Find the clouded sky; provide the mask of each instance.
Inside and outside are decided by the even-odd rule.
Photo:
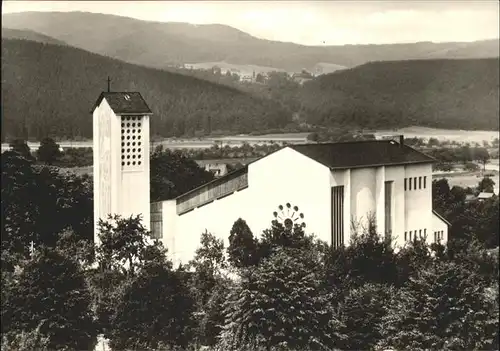
[[[488,1],[437,1],[432,0],[412,1],[330,1],[204,1],[200,2],[182,1],[123,1],[2,1],[2,13],[29,11],[83,11],[105,13],[153,21],[170,22],[186,22],[196,24],[218,23],[232,26],[257,37],[272,40],[286,41],[309,45],[375,44],[426,41],[442,42],[447,41],[470,41],[495,38],[499,38],[499,4],[498,0]]]

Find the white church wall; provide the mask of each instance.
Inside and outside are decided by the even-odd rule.
[[[174,198],[173,200],[162,201],[162,230],[163,230],[161,239],[164,247],[168,249],[168,255],[173,261],[176,266],[179,263],[176,258],[176,232],[178,217],[176,213],[176,201]]]
[[[329,243],[331,239],[331,201],[330,170],[323,165],[290,148],[285,148],[249,165],[249,188],[252,194],[252,209],[248,212],[253,214],[252,222],[256,227],[251,229],[259,233],[263,230],[270,227],[270,223],[273,218],[273,211],[280,212],[278,206],[288,203],[299,208],[299,213],[303,213],[307,233],[314,234],[320,239]],[[252,189],[256,189],[255,193]]]
[[[108,215],[112,212],[112,166],[111,162],[112,146],[112,140],[111,123],[112,119],[116,117],[106,100],[104,98],[100,104],[93,112],[93,154],[94,170],[93,174],[94,192],[94,224],[96,229],[98,225],[99,219],[106,219]],[[95,236],[95,242],[98,243],[98,238]],[[97,229],[93,232],[97,233]]]
[[[227,247],[229,234],[233,224],[237,219],[241,217],[245,219],[245,213],[251,210],[245,205],[249,204],[249,188],[246,188],[221,199],[180,215],[176,215],[176,207],[175,200],[167,201],[163,203],[163,210],[164,212],[163,223],[164,232],[163,241],[169,252],[169,256],[173,259],[176,264],[181,263],[185,264],[194,257],[195,250],[199,247],[201,235],[203,232],[207,231],[219,238],[224,240],[225,247]]]
[[[376,205],[375,199],[376,189],[376,168],[363,168],[359,169],[351,169],[351,204],[350,208],[351,212],[351,220],[357,225],[363,227],[367,227],[369,215],[375,215]]]
[[[393,181],[393,189],[392,218],[392,237],[395,246],[400,246],[404,245],[405,217],[405,193],[404,189],[405,167],[403,166],[390,166],[385,168],[385,181]]]
[[[407,189],[405,192],[405,215],[406,223],[405,232],[407,232],[407,241],[410,237],[411,230],[411,237],[427,235],[427,242],[432,238],[433,225],[432,218],[432,164],[417,164],[415,165],[407,165],[405,168],[405,177],[407,180]],[[422,177],[421,184],[419,184],[419,177]],[[424,177],[426,177],[425,182],[425,189],[424,186]],[[411,191],[409,184],[411,179]],[[417,187],[415,188],[415,177]]]
[[[427,242],[428,244],[434,243],[438,241],[443,244],[444,242],[445,244],[448,240],[448,227],[447,223],[443,221],[440,217],[433,213],[432,216],[432,231],[431,235],[428,235]]]
[[[168,208],[164,203],[164,242],[176,262],[187,263],[193,256],[196,249],[199,245],[201,234],[206,230],[224,241],[226,248],[229,244],[228,237],[233,224],[239,218],[245,219],[255,236],[259,237],[264,229],[270,228],[274,211],[279,212],[279,205],[286,207],[287,202],[299,208],[299,213],[303,213],[307,233],[313,233],[321,239],[330,242],[330,173],[329,169],[318,163],[289,148],[285,148],[249,165],[248,174],[248,188],[242,190],[181,215],[176,215],[173,207]],[[174,243],[172,236],[176,238]]]

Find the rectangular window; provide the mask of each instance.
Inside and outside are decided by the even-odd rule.
[[[392,234],[392,193],[393,181],[386,181],[385,184],[385,200],[384,198],[385,206],[385,235],[386,239],[390,239],[390,238]]]
[[[419,229],[419,238],[422,239],[422,229]]]
[[[344,186],[336,186],[331,188],[331,202],[332,206],[331,219],[332,226],[331,231],[332,231],[331,236],[332,247],[339,247],[344,245]]]
[[[412,188],[412,178],[408,178],[409,185],[409,189],[411,192]]]
[[[410,229],[409,234],[409,239],[411,242],[412,238],[412,232]]]
[[[426,229],[424,229],[424,238],[426,239],[427,238]]]
[[[156,202],[150,204],[150,209],[151,233],[151,237],[155,239],[161,239],[163,235],[162,218],[162,202]]]
[[[428,177],[424,176],[423,179],[424,177],[423,182],[423,186],[425,190],[426,187],[426,178]]]
[[[404,236],[404,240],[407,241],[407,231],[405,231]]]
[[[414,184],[414,190],[418,189],[417,188],[417,177],[415,177],[413,178]]]
[[[404,178],[404,189],[406,192],[407,188],[407,178]]]
[[[417,179],[419,179],[419,189],[422,189],[422,177],[421,176]]]

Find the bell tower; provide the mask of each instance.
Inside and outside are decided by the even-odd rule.
[[[101,93],[92,110],[93,118],[93,164],[94,210],[94,242],[98,244],[98,223],[100,219],[107,220],[108,215],[119,215],[125,218],[138,215],[142,216],[143,225],[149,229],[150,225],[150,181],[149,118],[153,114],[139,92],[111,92]]]

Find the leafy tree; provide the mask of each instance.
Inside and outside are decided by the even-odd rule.
[[[379,346],[400,349],[410,348],[414,350],[437,349],[490,349],[497,333],[498,327],[498,319],[491,318],[491,301],[485,298],[486,284],[473,272],[460,265],[450,262],[441,262],[418,272],[389,304],[388,314],[382,318],[381,330],[384,336]]]
[[[319,136],[317,132],[313,132],[308,135],[307,140],[314,142],[320,141],[319,140]]]
[[[66,229],[71,229],[80,239],[89,241],[93,240],[93,204],[92,183],[88,176],[80,177],[73,175],[61,174],[52,168],[35,166],[15,152],[7,151],[2,156],[2,247],[9,248],[10,252],[19,254],[27,257],[30,243],[54,247],[58,239],[59,233]]]
[[[13,335],[23,332],[32,332],[39,326],[39,332],[49,340],[48,349],[89,349],[93,347],[96,341],[96,328],[90,307],[91,299],[85,283],[83,274],[75,262],[50,249],[39,247],[36,251],[32,260],[28,261],[22,268],[17,282],[13,287],[9,309],[11,309],[11,331]]]
[[[216,304],[224,299],[224,289],[228,282],[225,276],[224,271],[227,265],[224,254],[224,247],[223,240],[217,238],[211,234],[207,232],[201,234],[200,244],[195,253],[194,259],[190,261],[189,265],[193,271],[190,277],[191,294],[194,298],[196,306],[196,319],[198,326],[198,331],[196,334],[200,343],[207,345],[214,345],[220,332],[220,325],[223,320],[221,304]]]
[[[192,160],[186,157],[182,152],[165,149],[165,151],[161,145],[154,150],[151,156],[151,201],[156,201],[174,198],[188,191],[214,179],[213,174],[201,168]]]
[[[33,351],[31,350],[47,351],[51,350],[49,349],[50,342],[49,338],[40,333],[40,329],[43,325],[42,321],[35,330],[27,332],[22,331],[18,334],[12,335],[8,335],[2,334],[2,350]]]
[[[490,159],[490,156],[488,150],[485,148],[477,148],[476,154],[475,155],[475,159],[479,161],[483,164],[483,171],[487,170],[484,168]]]
[[[350,350],[366,350],[374,348],[381,338],[380,324],[382,319],[385,315],[390,302],[396,292],[395,288],[387,285],[375,284],[368,283],[357,288],[350,290],[344,301],[341,302],[339,309],[339,317],[344,325],[344,332],[347,336],[343,343],[341,349]]]
[[[9,145],[12,151],[19,153],[21,156],[28,160],[32,161],[33,159],[29,146],[28,146],[26,141],[21,139],[14,139]]]
[[[117,216],[110,216],[107,221],[101,220],[99,224],[99,244],[96,248],[97,269],[92,272],[89,279],[94,293],[94,304],[101,328],[105,335],[113,340],[116,347],[128,347],[135,341],[143,343],[147,327],[146,323],[134,333],[132,338],[127,341],[126,334],[131,322],[127,313],[134,313],[125,311],[132,304],[141,304],[143,300],[130,301],[126,299],[139,295],[138,290],[147,285],[151,288],[161,279],[176,276],[167,281],[175,285],[171,289],[177,289],[175,284],[179,283],[179,289],[183,289],[184,283],[181,272],[172,272],[172,263],[166,259],[166,252],[160,241],[150,239],[150,233],[142,224],[140,216],[124,218]],[[143,306],[144,310],[166,302],[166,296],[155,291],[156,301],[151,294],[152,306]],[[149,313],[149,317],[140,318],[150,318],[151,323],[161,317]],[[163,335],[157,339],[151,340],[151,343],[157,343],[165,339]],[[124,309],[117,309],[117,305]],[[143,344],[144,347],[151,344]],[[140,294],[144,294],[143,290]]]
[[[241,270],[239,278],[230,290],[225,304],[226,318],[222,335],[221,348],[227,350],[265,349],[270,350],[275,347],[290,350],[332,350],[342,338],[339,322],[329,302],[330,298],[328,290],[321,289],[321,275],[318,269],[320,265],[316,256],[307,250],[284,248],[278,248],[274,254],[254,268]]]
[[[313,249],[315,242],[313,237],[305,234],[304,230],[305,226],[305,223],[292,225],[287,227],[276,220],[273,220],[271,224],[271,228],[263,231],[259,245],[259,252],[260,259],[267,257],[272,254],[273,251],[279,248],[281,248]]]
[[[494,191],[495,182],[489,177],[485,177],[479,182],[478,187],[478,191],[482,192],[486,192],[493,193]]]
[[[42,243],[49,246],[54,247],[58,239],[58,235],[64,230],[70,228],[83,240],[93,241],[93,191],[91,178],[87,175],[81,177],[71,174],[60,174],[56,168],[48,167],[40,167],[36,169],[36,179],[37,187],[32,195],[36,200],[36,207],[32,209],[36,214],[38,218],[36,224],[38,233],[35,239],[35,244]],[[47,218],[53,219],[47,222]]]
[[[91,270],[91,266],[95,261],[95,250],[94,243],[89,241],[83,240],[72,231],[71,230],[67,230],[60,233],[59,238],[56,245],[56,249],[64,256],[73,260],[85,271]]]
[[[394,284],[398,282],[398,271],[396,259],[392,246],[392,242],[386,240],[379,235],[373,218],[369,217],[368,226],[359,233],[356,230],[351,236],[351,243],[345,250],[345,256],[349,270],[349,275],[354,286],[358,286],[366,282],[379,283]]]
[[[218,343],[219,339],[225,319],[223,307],[226,300],[227,292],[231,284],[231,280],[221,277],[222,278],[217,280],[205,305],[202,310],[198,309],[197,320],[198,318],[198,331],[197,335],[202,344],[209,346],[214,346]]]
[[[233,266],[238,268],[247,267],[254,265],[258,262],[258,243],[247,224],[243,219],[239,218],[233,225],[229,235],[228,259]]]
[[[144,267],[140,270],[130,283],[125,285],[111,318],[110,345],[114,350],[126,350],[134,348],[139,348],[145,350],[152,350],[157,349],[161,346],[178,346],[186,348],[192,337],[191,332],[193,305],[188,289],[182,277],[182,272],[172,271],[170,262],[164,257],[157,257],[156,259],[148,260]]]
[[[450,245],[446,252],[444,259],[458,264],[473,272],[488,285],[494,284],[498,279],[499,274],[498,247],[492,252],[485,247],[486,246],[477,240],[472,240],[472,241],[464,244],[464,247],[455,248],[455,245]]]
[[[434,263],[435,259],[431,256],[444,248],[435,245],[434,250],[426,244],[425,240],[422,240],[417,238],[417,239],[411,241],[404,246],[395,256],[398,273],[398,282],[400,285],[405,283],[410,279],[417,274],[417,272],[425,268]],[[441,253],[437,258],[442,258],[444,253]]]
[[[32,202],[39,200],[33,197],[37,186],[36,175],[31,163],[25,158],[15,151],[7,151],[1,156],[2,168],[2,187],[1,191],[2,223],[2,253],[5,249],[12,255],[16,254],[25,257],[29,257],[29,244],[34,238],[36,231],[37,214]]]
[[[40,146],[37,151],[37,155],[38,161],[43,162],[48,165],[52,165],[55,161],[59,159],[61,155],[60,147],[53,139],[49,138],[45,138],[40,142]]]
[[[98,234],[99,244],[96,250],[97,260],[101,269],[106,270],[115,270],[120,271],[127,275],[134,275],[139,267],[144,263],[146,259],[147,249],[149,245],[148,240],[150,237],[150,232],[143,226],[140,215],[127,218],[123,218],[117,215],[109,217],[107,221],[100,219],[98,226]],[[153,245],[159,245],[156,241]]]

